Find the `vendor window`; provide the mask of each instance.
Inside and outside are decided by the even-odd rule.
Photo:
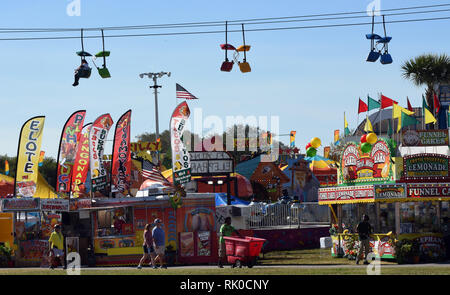
[[[40,216],[39,212],[19,212],[16,214],[15,233],[17,240],[31,240],[40,238]]]
[[[342,223],[342,229],[345,230],[347,229],[350,232],[355,232],[358,221],[357,212],[357,204],[345,204],[343,205],[342,206],[342,219],[341,217]]]
[[[436,232],[439,230],[438,217],[438,211],[437,213],[438,206],[438,202],[410,202],[406,203],[402,203],[400,215],[401,215],[400,223],[401,233],[425,233]]]
[[[97,236],[101,237],[104,236],[130,235],[133,234],[132,214],[132,210],[131,206],[126,208],[121,208],[106,210],[101,210],[97,212]]]
[[[358,216],[356,221],[356,225],[358,225],[363,219],[363,215],[368,215],[369,219],[369,223],[370,223],[373,229],[376,229],[376,219],[377,221],[376,214],[376,204],[374,203],[362,203],[364,204],[359,204],[358,209]],[[374,233],[374,230],[371,232]]]
[[[378,227],[377,231],[381,233],[395,232],[395,204],[393,203],[379,203],[379,216],[377,225]]]

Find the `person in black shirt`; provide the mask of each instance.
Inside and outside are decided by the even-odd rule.
[[[372,232],[372,228],[369,222],[369,218],[367,214],[363,216],[363,221],[358,224],[357,229],[358,235],[359,233],[360,247],[359,252],[356,259],[356,264],[359,264],[359,261],[362,256],[364,250],[364,264],[368,264],[367,257],[371,249],[369,242],[369,236]]]

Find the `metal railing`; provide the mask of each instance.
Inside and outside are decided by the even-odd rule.
[[[246,219],[246,223],[250,229],[267,228],[281,227],[284,228],[298,228],[302,225],[313,224],[329,224],[330,222],[328,207],[324,206],[319,206],[318,203],[295,203],[291,204],[275,203],[266,205],[259,203],[248,207],[248,212],[245,217]]]

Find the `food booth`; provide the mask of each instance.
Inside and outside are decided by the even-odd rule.
[[[392,157],[394,150],[390,140],[379,139],[368,153],[362,152],[359,143],[347,143],[341,155],[338,172],[338,185],[334,187],[319,188],[319,204],[329,206],[337,223],[331,232],[333,241],[332,256],[356,256],[357,250],[357,241],[356,226],[362,219],[363,214],[367,214],[374,231],[370,238],[370,244],[374,253],[380,258],[395,258],[395,240],[409,240],[417,242],[419,246],[421,261],[434,261],[442,259],[445,254],[445,247],[441,231],[445,217],[449,216],[448,202],[450,195],[450,185],[448,169],[448,156],[428,154],[423,154],[400,157]]]
[[[163,227],[166,237],[166,251],[168,263],[192,264],[201,263],[215,263],[217,259],[217,238],[215,230],[215,194],[186,194],[187,196],[174,201],[170,196],[108,199],[96,199],[92,209],[93,235],[96,266],[129,265],[137,265],[143,253],[142,247],[143,243],[143,232],[146,224],[152,224],[157,217],[163,221]]]

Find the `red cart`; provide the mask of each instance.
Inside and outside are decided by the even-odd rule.
[[[224,237],[226,246],[226,252],[228,263],[232,264],[233,267],[242,267],[243,264],[250,268],[254,266],[259,255],[263,245],[267,241],[264,239],[249,237],[246,236],[245,238],[231,237]]]

